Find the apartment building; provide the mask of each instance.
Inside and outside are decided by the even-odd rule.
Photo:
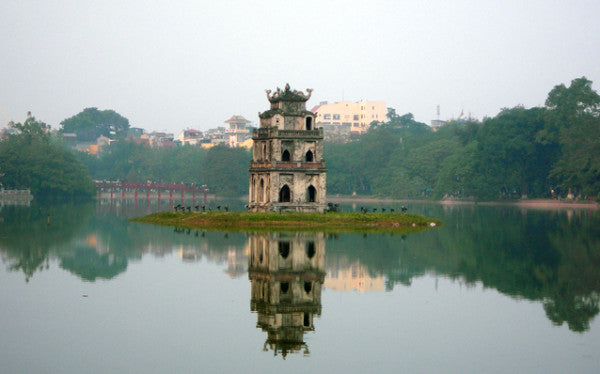
[[[313,108],[312,112],[317,114],[316,123],[316,127],[323,127],[325,134],[337,134],[341,136],[348,135],[360,135],[366,132],[372,122],[384,122],[386,118],[386,102],[366,101],[351,102],[349,101],[341,101],[332,103],[322,102]]]

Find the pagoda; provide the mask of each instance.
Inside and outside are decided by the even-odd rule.
[[[310,98],[312,90],[307,88],[307,94],[291,89],[287,83],[283,91],[279,87],[272,95],[270,90],[266,90],[271,109],[259,114],[260,128],[253,130],[253,156],[250,167],[249,196],[248,210],[252,212],[326,212],[326,169],[323,157],[323,128],[314,128],[316,114],[306,109],[306,102]]]

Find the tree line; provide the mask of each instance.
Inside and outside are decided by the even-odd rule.
[[[139,183],[149,181],[165,183],[179,183],[203,185],[207,185],[211,191],[221,195],[232,196],[240,196],[248,193],[248,169],[251,157],[250,152],[243,148],[232,148],[222,145],[207,149],[189,145],[165,148],[155,148],[122,139],[112,143],[98,157],[79,152],[78,157],[88,170],[94,179],[101,180],[118,180]]]
[[[498,116],[480,121],[452,122],[433,132],[427,125],[415,121],[411,113],[400,116],[392,109],[388,109],[388,122],[372,129],[356,141],[344,144],[326,144],[325,153],[328,169],[328,192],[335,194],[362,194],[396,198],[466,198],[480,200],[498,200],[516,198],[545,198],[565,196],[570,193],[579,198],[600,198],[600,96],[591,88],[592,82],[583,77],[572,81],[569,86],[557,85],[550,91],[544,107],[525,108],[521,106],[502,109]]]

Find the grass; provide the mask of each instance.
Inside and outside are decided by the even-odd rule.
[[[419,215],[399,213],[354,213],[330,212],[325,214],[319,213],[261,213],[239,212],[196,212],[178,213],[169,211],[152,214],[132,219],[132,221],[210,231],[305,231],[335,233],[351,232],[370,233],[378,232],[385,233],[398,233],[402,234],[420,231],[440,225],[440,221]]]

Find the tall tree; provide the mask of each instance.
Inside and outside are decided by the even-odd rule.
[[[572,80],[569,88],[562,84],[555,86],[548,96],[546,103],[548,110],[548,130],[540,134],[551,139],[560,145],[560,155],[552,170],[552,175],[562,189],[573,189],[575,193],[579,194],[600,196],[600,95],[592,89],[592,82],[584,77]]]
[[[95,188],[89,175],[82,164],[77,160],[71,152],[52,140],[47,133],[48,127],[42,122],[38,122],[33,116],[29,116],[24,123],[11,123],[10,127],[17,130],[17,134],[11,135],[5,140],[0,143],[0,169],[3,175],[2,180],[3,184],[10,188],[29,188],[34,196],[41,197],[85,197],[94,196]]]
[[[73,133],[77,134],[77,139],[83,141],[94,141],[101,135],[112,138],[118,138],[125,137],[129,128],[129,123],[128,119],[122,116],[113,110],[100,110],[93,107],[91,108],[86,108],[81,112],[76,115],[66,119],[61,122],[61,132],[66,133]]]

